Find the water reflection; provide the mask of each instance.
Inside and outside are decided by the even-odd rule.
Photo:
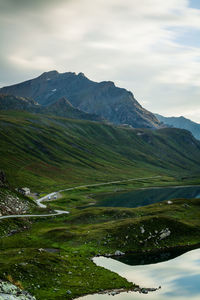
[[[128,254],[116,257],[117,260],[128,265],[134,265],[134,266],[138,265],[142,265],[153,264],[170,260],[175,258],[187,252],[186,248],[183,248],[179,249],[173,249],[167,250],[164,252],[159,252],[161,253],[156,252],[150,253],[136,253]],[[191,246],[190,249],[191,251]],[[195,249],[198,247],[194,248]]]
[[[150,300],[189,300],[200,300],[200,249],[197,249],[184,254],[171,260],[155,264],[131,266],[110,258],[100,257],[94,258],[94,262],[98,265],[106,268],[117,273],[142,287],[156,287],[161,286],[162,288],[155,292],[150,293],[146,295],[137,293],[123,293],[115,296],[115,300],[141,300],[145,299]],[[109,300],[114,296],[104,295],[92,295],[80,298],[78,300]]]

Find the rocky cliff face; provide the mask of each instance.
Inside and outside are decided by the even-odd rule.
[[[21,289],[15,285],[10,282],[8,282],[0,280],[0,299],[4,300],[8,299],[13,300],[35,300],[37,299],[33,296],[32,296],[27,292]]]
[[[137,102],[132,93],[125,89],[116,87],[114,83],[110,81],[105,81],[98,83],[90,80],[82,73],[76,74],[71,72],[63,73],[59,73],[55,70],[50,72],[46,72],[34,79],[11,86],[0,89],[0,93],[7,94],[11,94],[16,96],[32,98],[42,105],[48,105],[63,97],[67,98],[74,107],[87,113],[94,114],[115,124],[128,124],[136,128],[140,128],[144,127],[149,128],[159,128],[160,123],[154,115],[145,109]]]

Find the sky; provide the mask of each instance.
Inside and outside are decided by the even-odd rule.
[[[118,86],[132,91],[136,99],[147,109],[155,113],[159,113],[165,116],[184,116],[200,123],[200,0],[194,0],[94,0],[0,0],[0,87],[24,81],[38,76],[45,71],[56,70],[60,72],[82,72],[90,79],[95,81],[112,80]]]

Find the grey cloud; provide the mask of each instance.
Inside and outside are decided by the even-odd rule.
[[[1,14],[7,13],[9,14],[16,13],[20,11],[43,9],[46,9],[47,6],[55,5],[60,3],[72,1],[72,0],[56,0],[58,1],[52,0],[9,0],[1,0],[0,3],[0,8]]]
[[[200,14],[198,10],[190,10],[187,5],[189,1],[181,0],[170,0],[166,1],[154,0],[93,0],[0,0],[0,39],[1,43],[0,54],[0,85],[15,83],[38,75],[44,71],[55,69],[62,72],[68,71],[83,72],[93,80],[111,80],[133,92],[137,98],[147,109],[169,115],[174,112],[182,114],[187,114],[189,105],[192,110],[191,112],[200,110],[199,103],[199,93],[200,63],[199,59],[200,49],[176,43],[176,37],[179,33],[178,28],[200,28],[199,20]],[[193,115],[197,121],[198,116]]]

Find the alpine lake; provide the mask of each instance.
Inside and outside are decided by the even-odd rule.
[[[122,255],[115,258],[103,257],[102,256],[93,258],[93,260],[97,265],[117,273],[121,276],[143,288],[154,288],[158,290],[146,293],[136,292],[130,292],[99,294],[89,295],[79,298],[79,300],[109,300],[115,295],[115,300],[141,300],[145,299],[152,300],[200,300],[200,249],[196,249],[184,253],[184,250],[169,250],[159,254],[134,254]],[[112,207],[134,207],[143,206],[167,200],[171,203],[173,199],[182,198],[186,199],[195,198],[200,198],[200,186],[188,186],[184,187],[150,188],[145,188],[124,193],[113,193],[98,197],[95,206]]]

